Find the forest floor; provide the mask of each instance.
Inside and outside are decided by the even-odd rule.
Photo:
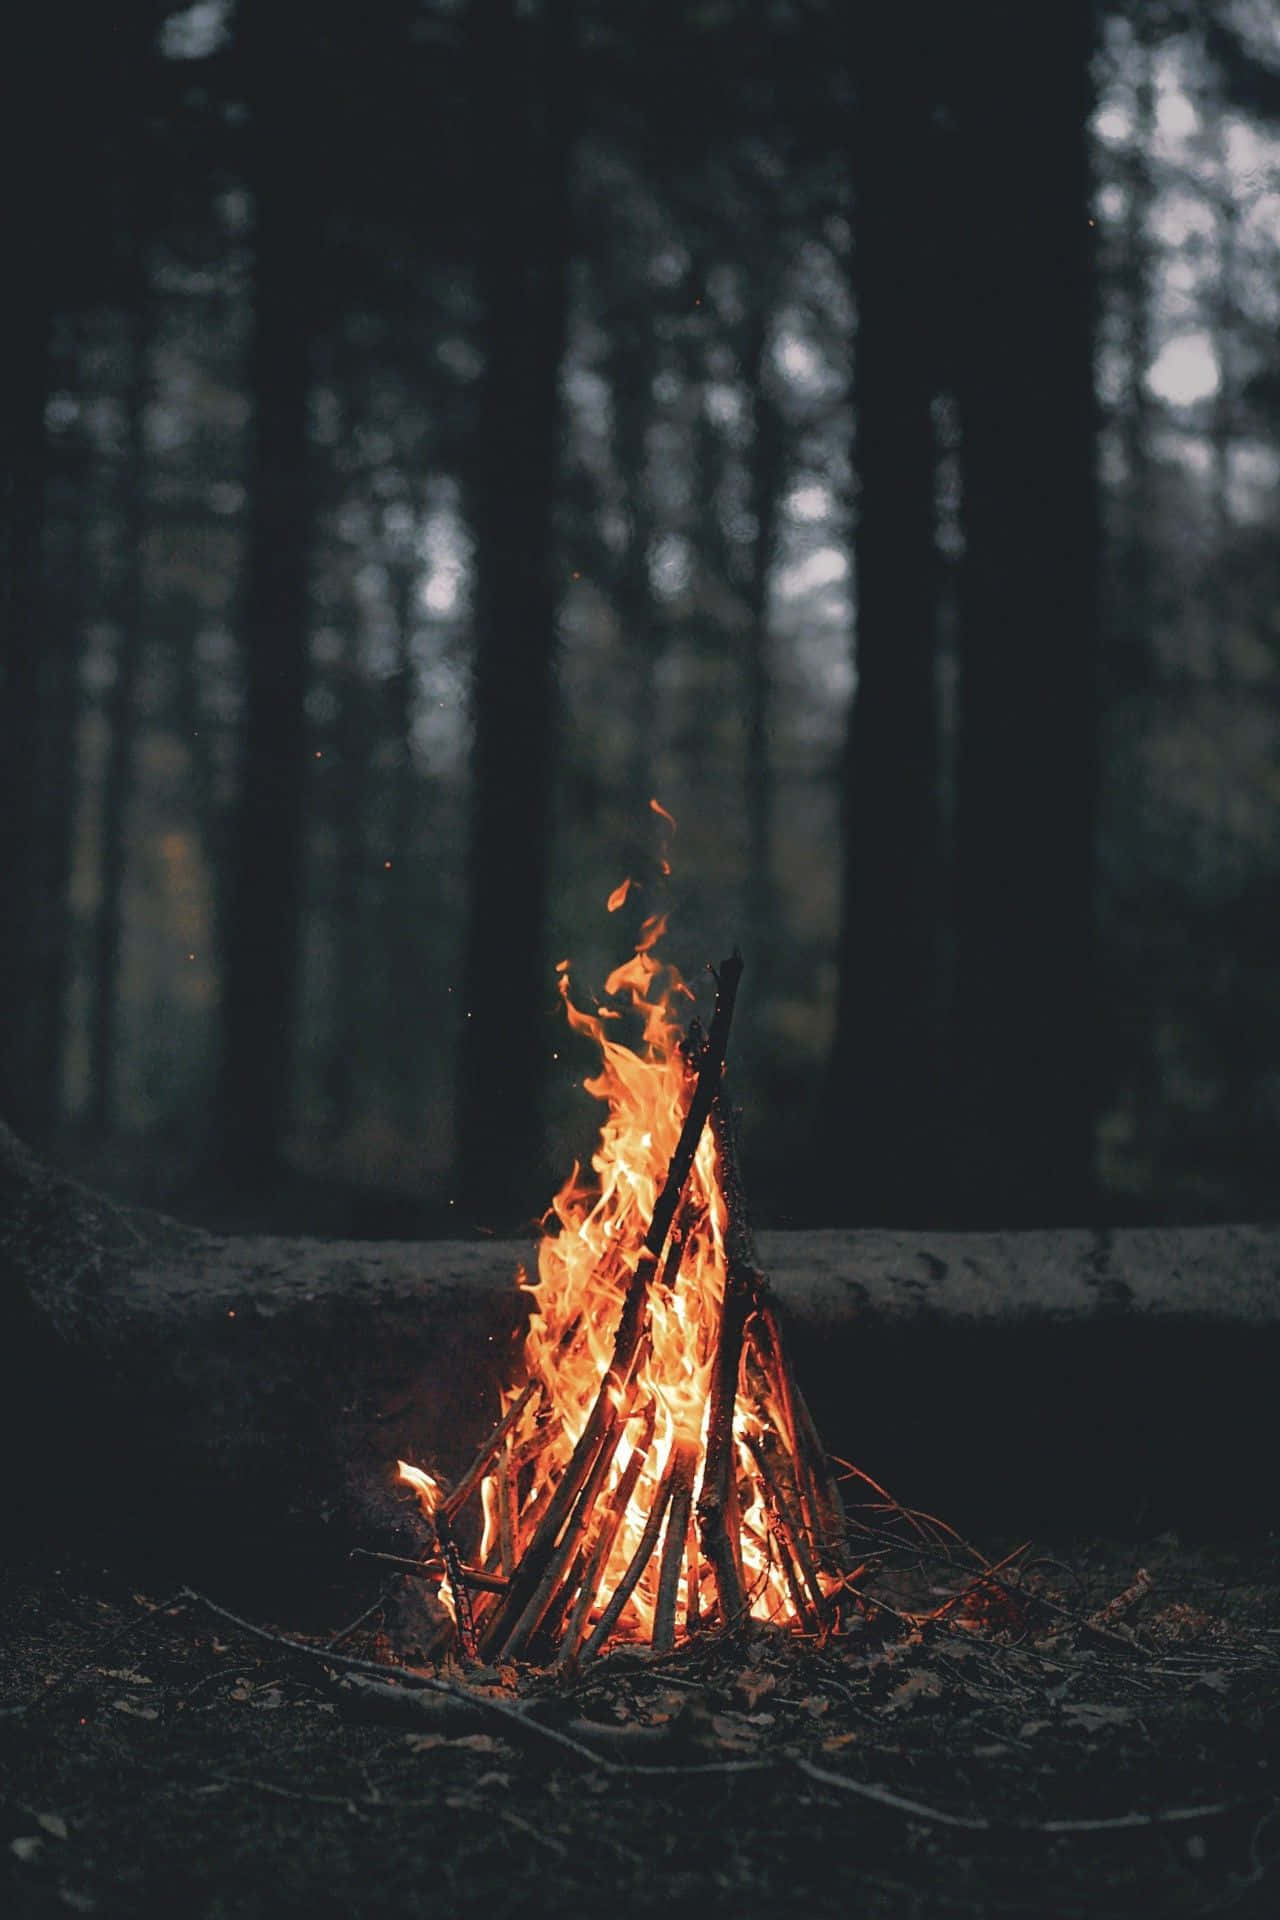
[[[1208,1547],[1167,1536],[1149,1542],[1087,1541],[1027,1551],[998,1579],[948,1585],[924,1559],[877,1612],[825,1646],[768,1630],[702,1638],[664,1657],[624,1648],[564,1685],[534,1672],[439,1670],[449,1691],[400,1687],[317,1656],[256,1636],[191,1595],[139,1592],[122,1570],[29,1563],[0,1577],[0,1910],[7,1915],[181,1915],[192,1920],[269,1920],[270,1916],[530,1915],[937,1916],[1273,1916],[1280,1911],[1280,1536]],[[409,1664],[416,1658],[407,1582],[340,1638],[348,1658]]]

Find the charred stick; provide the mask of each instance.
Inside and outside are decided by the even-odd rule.
[[[441,1507],[450,1524],[485,1475],[494,1456],[518,1422],[525,1409],[536,1393],[541,1390],[541,1381],[531,1379],[494,1428]]]
[[[447,1515],[442,1507],[432,1516],[438,1545],[445,1568],[445,1575],[453,1600],[456,1613],[459,1643],[464,1660],[474,1660],[477,1654],[477,1635],[469,1591],[463,1580],[461,1556]]]
[[[804,1513],[823,1560],[834,1566],[841,1558],[845,1534],[843,1505],[835,1479],[808,1407],[795,1383],[783,1344],[780,1324],[766,1284],[760,1287],[751,1324],[751,1341],[778,1403],[784,1441],[795,1465],[798,1491]]]
[[[634,1383],[628,1390],[625,1404],[616,1411],[575,1507],[564,1536],[556,1548],[533,1596],[515,1625],[504,1649],[508,1657],[517,1657],[543,1621],[553,1616],[558,1620],[585,1571],[586,1561],[581,1549],[596,1506],[631,1415],[635,1394]]]
[[[490,1658],[517,1658],[545,1615],[559,1586],[571,1566],[591,1516],[592,1506],[607,1474],[627,1417],[612,1406],[589,1470],[558,1539],[548,1541],[548,1549],[541,1557],[536,1584],[517,1613],[512,1606],[500,1638],[496,1631],[485,1649]],[[532,1545],[520,1568],[523,1577],[535,1554]]]
[[[447,1570],[443,1557],[418,1560],[381,1551],[353,1548],[353,1554],[399,1568],[409,1575],[426,1579],[439,1579]],[[459,1561],[457,1569],[458,1576],[463,1584],[477,1590],[496,1593],[505,1592],[509,1583],[504,1577],[468,1563]]]
[[[634,1399],[634,1376],[648,1350],[647,1340],[636,1343],[629,1376],[615,1396],[600,1389],[586,1426],[559,1481],[543,1486],[521,1519],[522,1544],[517,1542],[519,1556],[507,1597],[489,1621],[482,1645],[486,1657],[493,1657],[505,1644],[538,1590],[585,1485],[601,1464],[601,1481],[620,1437]],[[576,1541],[580,1537],[585,1518],[569,1528]]]
[[[701,1624],[700,1611],[700,1586],[701,1552],[696,1526],[690,1522],[687,1528],[686,1551],[686,1602],[685,1625],[687,1634],[692,1635],[698,1631]]]
[[[822,1624],[814,1619],[812,1610],[788,1543],[788,1537],[776,1514],[771,1511],[770,1540],[778,1558],[796,1617],[806,1632]]]
[[[513,1573],[516,1562],[516,1542],[518,1530],[515,1477],[510,1466],[511,1455],[509,1450],[500,1457],[495,1470],[494,1494],[497,1510],[499,1563],[503,1573],[509,1576]]]
[[[600,1523],[586,1562],[571,1616],[567,1625],[556,1665],[562,1669],[573,1663],[600,1580],[638,1481],[653,1438],[655,1423],[655,1406],[651,1400],[645,1412],[645,1423]]]
[[[737,1542],[735,1441],[733,1427],[743,1336],[751,1296],[741,1274],[731,1264],[726,1279],[719,1334],[710,1387],[706,1448],[697,1507],[698,1526],[704,1552],[715,1574],[722,1622],[727,1625],[740,1615],[746,1602]]]
[[[582,1659],[588,1659],[601,1649],[612,1632],[636,1585],[652,1557],[672,1493],[677,1450],[673,1449],[646,1520],[639,1542],[624,1574],[582,1650]]]
[[[765,1447],[756,1436],[747,1434],[746,1441],[764,1481],[779,1543],[792,1558],[801,1575],[819,1622],[824,1623],[830,1618],[831,1608],[821,1587],[805,1535]]]
[[[674,1647],[676,1611],[679,1578],[688,1538],[697,1455],[697,1443],[681,1442],[673,1450],[672,1490],[665,1533],[653,1630],[652,1643],[656,1651],[669,1651]]]

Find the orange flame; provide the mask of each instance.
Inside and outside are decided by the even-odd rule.
[[[694,997],[676,969],[661,962],[654,952],[667,920],[657,914],[646,920],[633,956],[610,973],[604,988],[640,1022],[640,1042],[632,1048],[606,1030],[619,1012],[606,1006],[589,1013],[573,1002],[567,967],[559,969],[558,985],[569,1025],[599,1048],[600,1070],[583,1084],[606,1108],[589,1177],[576,1165],[545,1216],[536,1283],[525,1283],[535,1302],[523,1350],[527,1374],[540,1383],[548,1439],[535,1476],[542,1487],[560,1474],[582,1432],[609,1363],[621,1305],[682,1126],[692,1086],[676,1010]],[[712,1373],[726,1279],[726,1216],[712,1131],[704,1131],[675,1228],[684,1248],[673,1285],[657,1278],[650,1289],[649,1339],[638,1375],[627,1440],[639,1446],[653,1417],[652,1437],[599,1583],[595,1619],[632,1559],[675,1447],[696,1447],[701,1471]],[[754,1618],[785,1621],[796,1617],[785,1579],[771,1550],[766,1492],[746,1440],[762,1431],[760,1417],[739,1401],[734,1427],[744,1577]],[[692,1529],[678,1580],[677,1611],[686,1620],[714,1606],[714,1580]],[[618,1633],[644,1638],[652,1633],[659,1569],[655,1558],[637,1585],[619,1621]],[[498,1548],[501,1493],[494,1473],[484,1481],[484,1556]],[[606,1505],[622,1478],[632,1446],[620,1444],[600,1497]],[[538,1499],[536,1486],[523,1497],[524,1512]]]
[[[607,911],[613,913],[620,909],[624,904],[634,883],[629,875],[619,885],[615,887],[609,895],[606,902]]]

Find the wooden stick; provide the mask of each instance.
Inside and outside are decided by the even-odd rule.
[[[515,1479],[510,1466],[511,1454],[509,1448],[499,1459],[495,1471],[495,1484],[494,1493],[497,1507],[499,1564],[503,1573],[509,1577],[513,1573],[516,1561],[516,1542],[518,1526]]]
[[[701,1552],[697,1529],[693,1523],[687,1527],[686,1556],[686,1607],[685,1622],[686,1634],[693,1635],[697,1633],[701,1624],[700,1582],[701,1564]]]
[[[352,1550],[353,1556],[370,1559],[399,1568],[409,1575],[426,1579],[437,1579],[448,1570],[442,1557],[418,1560],[385,1552],[358,1548]],[[509,1583],[506,1578],[471,1564],[459,1561],[457,1570],[460,1580],[468,1587],[487,1592],[504,1593]]]
[[[731,1265],[727,1274],[717,1347],[710,1386],[706,1450],[696,1512],[703,1550],[715,1574],[722,1624],[728,1625],[742,1614],[746,1603],[738,1543],[734,1418],[743,1335],[751,1295],[739,1271]]]
[[[487,1649],[490,1659],[517,1658],[537,1630],[576,1555],[592,1515],[593,1506],[608,1473],[631,1407],[611,1411],[602,1439],[561,1538],[546,1556],[538,1581],[528,1599],[501,1640],[495,1635]]]
[[[572,1665],[604,1570],[652,1443],[657,1411],[651,1400],[646,1409],[641,1434],[633,1448],[607,1509],[601,1520],[585,1566],[574,1607],[564,1634],[556,1668],[564,1669]]]
[[[666,1526],[652,1639],[655,1651],[668,1652],[674,1647],[676,1611],[679,1578],[688,1536],[698,1449],[696,1442],[680,1442],[673,1449],[672,1491]]]
[[[530,1380],[489,1435],[457,1484],[441,1505],[448,1522],[452,1521],[485,1475],[494,1455],[515,1426],[534,1395],[541,1390],[541,1382],[536,1378]]]
[[[791,1555],[802,1576],[819,1622],[825,1622],[829,1619],[831,1610],[818,1578],[803,1530],[788,1500],[765,1447],[755,1435],[747,1434],[746,1443],[760,1471],[773,1512],[780,1541],[786,1552]]]
[[[784,1347],[781,1329],[766,1281],[759,1288],[750,1327],[751,1342],[778,1405],[784,1443],[796,1467],[798,1491],[804,1513],[824,1564],[836,1568],[843,1559],[845,1528],[843,1505],[836,1481],[806,1402],[796,1385]]]
[[[672,1493],[674,1474],[678,1449],[673,1449],[649,1513],[637,1547],[622,1579],[582,1650],[582,1659],[590,1658],[605,1644],[641,1576],[652,1557]]]

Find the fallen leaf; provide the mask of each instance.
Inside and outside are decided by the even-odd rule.
[[[1133,1708],[1097,1703],[1078,1702],[1064,1707],[1064,1716],[1072,1725],[1091,1730],[1109,1725],[1124,1725],[1134,1720]]]
[[[491,1735],[479,1733],[451,1738],[447,1743],[451,1748],[483,1753],[496,1753],[502,1750],[502,1743]]]
[[[41,1813],[36,1816],[38,1825],[48,1834],[59,1839],[65,1839],[69,1836],[66,1822],[61,1816],[55,1813]]]
[[[717,1741],[726,1747],[737,1750],[753,1750],[758,1743],[758,1735],[752,1725],[741,1715],[730,1711],[710,1715],[711,1729]]]
[[[799,1704],[813,1717],[821,1717],[828,1712],[831,1704],[828,1698],[818,1695],[810,1695],[803,1698]]]
[[[116,1699],[110,1703],[114,1709],[128,1716],[144,1720],[153,1721],[159,1719],[159,1712],[157,1708],[146,1706],[138,1706],[125,1699]]]
[[[60,1889],[60,1898],[63,1904],[75,1912],[90,1913],[97,1911],[97,1903],[93,1897],[73,1889]]]
[[[913,1673],[890,1693],[886,1702],[886,1710],[891,1712],[902,1711],[920,1700],[939,1697],[943,1691],[943,1681],[937,1673],[927,1669],[920,1669]]]
[[[14,1838],[10,1843],[10,1850],[20,1861],[31,1862],[38,1858],[44,1846],[43,1836],[37,1835],[27,1835]]]
[[[767,1671],[756,1669],[746,1669],[739,1673],[733,1682],[732,1693],[735,1701],[749,1712],[757,1705],[758,1701],[774,1691],[777,1685],[776,1676]]]
[[[405,1745],[410,1752],[418,1753],[428,1751],[448,1744],[446,1736],[439,1733],[428,1733],[424,1734],[409,1734],[405,1736]]]

